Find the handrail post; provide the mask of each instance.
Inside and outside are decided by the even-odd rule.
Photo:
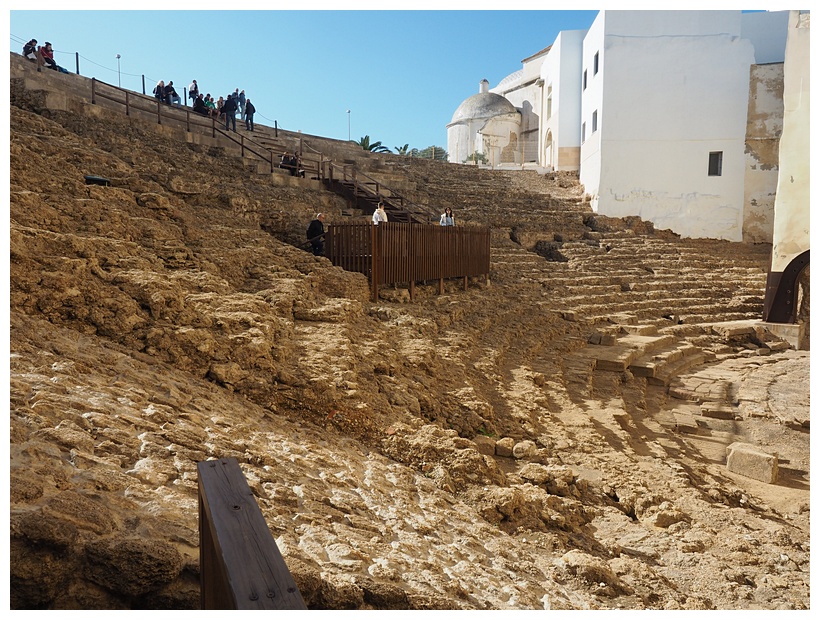
[[[370,224],[371,240],[371,302],[378,302],[379,272],[378,266],[380,257],[379,252],[380,249],[377,243],[377,229],[380,227]]]
[[[127,89],[125,92],[125,100],[126,116],[130,116],[129,92]]]
[[[186,110],[186,128],[189,133],[191,132],[191,123],[190,110]]]
[[[158,99],[157,102],[157,114],[158,124],[161,125],[161,103]]]
[[[91,82],[91,102],[92,104],[96,104],[96,78],[92,77]]]
[[[75,52],[75,54],[76,74],[78,75],[80,74],[79,57],[79,52]]]
[[[278,121],[275,120],[274,123],[274,134],[278,139]]]

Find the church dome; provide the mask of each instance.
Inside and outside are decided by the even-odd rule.
[[[453,115],[451,123],[462,121],[478,119],[486,119],[498,116],[517,112],[516,108],[506,99],[502,96],[495,93],[488,92],[488,81],[482,80],[479,93],[468,98],[462,103]]]

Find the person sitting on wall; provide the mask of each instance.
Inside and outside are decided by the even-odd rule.
[[[287,170],[293,176],[295,175],[294,168],[295,170],[295,165],[291,157],[287,152],[283,152],[282,156],[280,161],[279,168]]]
[[[160,102],[166,103],[165,92],[165,85],[163,80],[160,80],[155,87],[153,94],[156,99]]]
[[[178,106],[181,104],[181,100],[175,89],[173,85],[173,81],[169,81],[169,83],[165,87],[165,99],[168,104],[174,104]]]
[[[206,116],[210,116],[210,112],[209,108],[205,104],[204,96],[200,93],[193,103],[193,111]]]
[[[28,59],[36,62],[40,61],[37,55],[37,39],[32,39],[23,46],[23,56]]]
[[[54,61],[53,54],[53,49],[50,42],[45,42],[44,46],[40,46],[38,49],[38,53],[42,60],[43,64],[49,68],[56,70],[62,73],[68,73],[68,71],[60,66]]]
[[[314,219],[310,223],[307,229],[306,235],[311,245],[313,254],[317,256],[323,255],[324,251],[324,236],[325,234],[323,221],[325,217],[323,213],[317,213]]]

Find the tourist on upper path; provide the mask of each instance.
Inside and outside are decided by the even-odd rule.
[[[165,87],[165,102],[169,104],[180,105],[181,100],[173,85],[172,79]]]
[[[440,218],[440,226],[454,226],[455,223],[451,207],[447,207],[443,213]]]
[[[224,103],[222,110],[225,115],[225,128],[227,132],[230,129],[231,125],[234,132],[236,131],[236,122],[237,100],[233,95],[228,95],[228,96]]]
[[[244,107],[243,114],[247,130],[252,131],[254,130],[253,125],[253,117],[256,111],[250,99],[247,99]]]

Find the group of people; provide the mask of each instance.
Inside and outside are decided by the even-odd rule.
[[[42,66],[64,73],[69,73],[69,71],[58,65],[54,59],[54,52],[51,42],[46,42],[41,47],[36,39],[32,39],[23,46],[23,56],[28,59],[38,64],[37,70],[40,71]]]
[[[279,168],[288,170],[291,176],[298,176],[305,177],[305,171],[302,166],[302,162],[301,158],[296,151],[291,155],[284,151],[280,161]]]
[[[237,89],[225,97],[220,96],[216,102],[209,92],[204,95],[200,93],[198,83],[194,79],[189,87],[189,97],[193,99],[192,107],[194,111],[210,118],[215,118],[220,122],[224,121],[226,131],[232,130],[236,132],[236,113],[239,112],[241,120],[245,123],[246,130],[254,131],[253,119],[256,110],[250,99],[246,97],[244,90]]]
[[[319,256],[324,254],[324,238],[325,234],[324,225],[325,215],[318,212],[309,225],[306,232],[307,237],[314,255]],[[384,202],[380,200],[372,216],[372,223],[377,226],[382,222],[387,222],[388,218],[384,208]],[[451,208],[447,207],[441,216],[439,222],[441,226],[455,226],[455,220]]]
[[[160,80],[155,87],[153,91],[154,97],[160,102],[178,106],[181,104],[181,100],[173,85],[173,81],[169,81],[167,86],[163,80]]]

